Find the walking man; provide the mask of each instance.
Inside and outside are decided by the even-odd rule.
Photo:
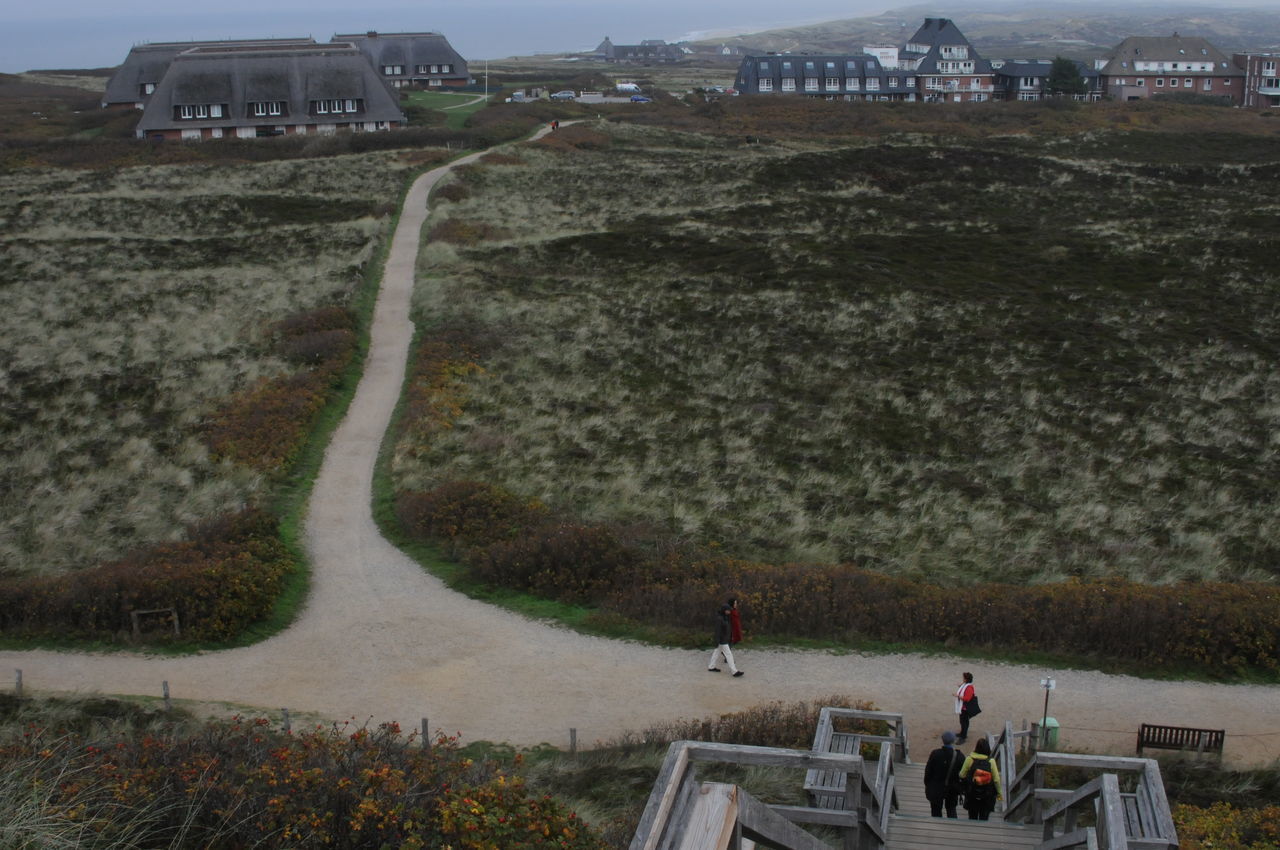
[[[717,612],[714,630],[714,641],[716,645],[709,660],[708,671],[713,672],[721,672],[717,665],[721,657],[734,677],[740,677],[745,674],[736,668],[730,644],[732,637],[732,624],[731,613],[733,609],[729,604],[722,604]]]
[[[925,795],[929,802],[932,817],[942,817],[944,805],[947,818],[957,818],[957,804],[961,785],[960,772],[966,758],[953,745],[956,740],[955,734],[949,730],[942,733],[941,740],[943,746],[932,751],[926,763],[924,774]]]

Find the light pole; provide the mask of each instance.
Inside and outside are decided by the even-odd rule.
[[[1049,698],[1051,691],[1055,689],[1056,685],[1056,680],[1048,676],[1041,679],[1041,687],[1045,690],[1044,707],[1040,732],[1040,749],[1044,749],[1048,741],[1047,722]]]

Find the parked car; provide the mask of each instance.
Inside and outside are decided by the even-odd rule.
[[[646,103],[651,102],[651,98],[642,95],[636,94],[631,96],[630,101],[634,103]]]
[[[550,99],[560,101],[573,101],[576,97],[576,92],[569,90],[561,90],[550,95]]]

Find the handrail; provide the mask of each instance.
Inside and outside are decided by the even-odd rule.
[[[1178,840],[1158,764],[1153,759],[1037,752],[1005,788],[1006,803],[1005,820],[1044,824],[1044,838],[1041,850],[1089,846],[1107,850],[1125,850],[1138,847],[1177,850]],[[1103,772],[1076,789],[1056,789],[1045,786],[1045,769],[1051,766],[1065,766]],[[1096,827],[1077,830],[1076,819],[1081,809],[1096,811]],[[1136,787],[1132,794],[1122,794],[1119,782],[1119,773],[1137,773]]]
[[[678,831],[683,828],[682,818],[689,816],[696,780],[694,766],[696,762],[730,763],[751,766],[770,766],[797,769],[835,770],[845,774],[846,809],[839,810],[785,806],[768,806],[770,810],[794,823],[824,823],[837,826],[856,834],[864,830],[882,846],[888,821],[882,813],[886,800],[892,800],[893,786],[890,780],[866,776],[864,761],[860,755],[852,755],[690,741],[677,741],[671,743],[629,850],[661,850],[678,845]],[[882,753],[881,764],[890,756],[887,749]]]
[[[888,724],[892,734],[885,736],[858,733],[863,740],[892,743],[896,761],[900,763],[909,761],[909,752],[905,716],[901,713],[825,706],[820,710],[818,724],[815,731],[814,750],[829,748],[831,736],[834,732],[834,719],[839,718],[878,721]]]

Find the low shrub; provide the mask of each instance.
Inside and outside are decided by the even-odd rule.
[[[224,641],[269,615],[287,576],[298,566],[280,539],[277,521],[264,511],[252,509],[188,529],[186,541],[157,545],[112,563],[54,577],[17,577],[0,580],[0,633],[8,637],[72,638],[116,642],[130,639],[133,611],[175,608],[184,641]],[[168,617],[161,621],[149,617],[142,639],[147,642],[171,642],[176,640]]]
[[[821,709],[825,707],[851,708],[872,711],[876,707],[866,700],[854,700],[844,695],[832,695],[811,701],[784,702],[776,701],[706,719],[682,719],[654,725],[617,743],[626,744],[636,737],[647,743],[667,744],[679,740],[697,740],[721,743],[801,749],[809,749],[812,745]],[[839,725],[839,731],[859,731],[871,734],[883,734],[883,724],[865,720]]]
[[[194,729],[163,727],[100,736],[29,726],[0,743],[0,786],[11,792],[0,804],[6,822],[24,818],[24,831],[40,846],[56,846],[56,837],[77,834],[94,843],[65,846],[140,846],[346,848],[599,848],[595,834],[564,806],[551,799],[530,797],[520,779],[462,756],[454,739],[439,737],[426,748],[391,723],[371,728],[334,724],[293,735],[270,728],[266,720],[213,721]]]
[[[1182,804],[1174,807],[1173,816],[1181,848],[1188,850],[1269,850],[1280,845],[1280,806],[1272,805],[1259,808],[1238,809],[1225,802],[1216,802],[1205,809]]]
[[[356,350],[355,317],[348,308],[328,307],[299,313],[273,325],[276,353],[288,361],[306,368],[295,373],[262,380],[231,399],[211,416],[205,426],[205,437],[215,457],[228,459],[261,471],[277,473],[288,469],[303,447],[317,416],[331,397]]]

